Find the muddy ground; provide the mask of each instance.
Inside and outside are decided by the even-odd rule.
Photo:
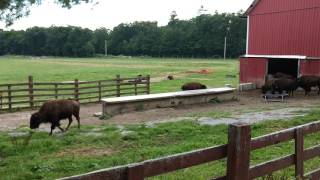
[[[107,120],[100,120],[96,117],[93,116],[94,113],[101,112],[102,106],[101,104],[89,104],[81,106],[81,123],[88,125],[115,124],[153,123],[172,121],[176,121],[182,119],[187,119],[191,117],[195,117],[195,114],[198,114],[210,112],[229,112],[233,117],[240,116],[246,113],[267,111],[268,117],[270,120],[274,115],[274,119],[277,119],[279,115],[279,109],[288,110],[286,109],[303,110],[310,109],[311,107],[320,106],[320,97],[314,92],[309,96],[304,96],[303,92],[296,92],[294,97],[287,98],[284,102],[265,102],[258,90],[244,92],[239,94],[239,101],[233,101],[216,104],[207,104],[187,106],[175,108],[167,108],[157,109],[140,112],[134,112],[115,116]],[[20,112],[8,113],[0,114],[0,130],[4,131],[8,130],[12,130],[22,126],[28,126],[30,115],[35,111],[22,111]],[[274,113],[270,110],[277,110],[278,113]],[[68,121],[63,121],[64,126]],[[76,126],[76,121],[72,124]]]

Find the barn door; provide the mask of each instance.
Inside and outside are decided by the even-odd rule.
[[[301,77],[303,75],[320,75],[320,60],[300,60],[300,73]]]
[[[240,58],[240,83],[252,83],[256,84],[259,89],[265,83],[265,79],[267,67],[267,59],[265,58]]]

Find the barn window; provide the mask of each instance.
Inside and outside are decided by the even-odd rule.
[[[268,73],[269,75],[273,75],[279,72],[291,75],[296,78],[298,75],[298,66],[299,60],[297,59],[268,59]]]

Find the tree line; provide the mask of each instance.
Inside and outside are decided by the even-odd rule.
[[[236,57],[245,53],[246,39],[246,19],[241,18],[241,13],[216,13],[212,15],[204,14],[188,20],[179,20],[175,14],[171,14],[169,23],[165,26],[158,26],[157,22],[137,22],[118,25],[111,30],[103,28],[97,29],[93,31],[85,28],[71,26],[65,27],[58,27],[54,26],[47,28],[37,27],[33,27],[26,30],[16,31],[13,30],[9,31],[0,30],[0,55],[10,54],[19,55],[46,56],[88,57],[105,53],[105,39],[107,43],[108,54],[116,55],[137,56],[170,57],[223,57],[225,36],[227,39],[227,57]]]

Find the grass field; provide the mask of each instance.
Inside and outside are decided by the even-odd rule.
[[[186,121],[158,124],[151,127],[143,124],[125,125],[122,129],[115,125],[93,126],[82,126],[81,130],[73,127],[66,133],[49,136],[47,132],[35,132],[25,145],[23,138],[12,138],[17,135],[10,132],[0,132],[0,180],[27,179],[51,179],[83,173],[104,168],[136,162],[182,152],[223,144],[227,142],[227,125],[212,126],[200,125],[194,121]],[[33,75],[35,81],[64,81],[76,79],[83,80],[93,80],[114,78],[117,73],[123,76],[135,76],[139,74],[150,74],[155,81],[151,84],[152,92],[163,92],[179,90],[182,83],[189,81],[198,81],[213,87],[218,87],[228,83],[235,85],[238,83],[238,60],[182,59],[115,58],[101,59],[81,59],[55,58],[35,59],[28,57],[15,57],[9,56],[0,58],[0,83],[21,82],[25,81],[28,75]],[[225,174],[226,160],[206,164],[156,177],[149,179],[174,180],[183,180],[188,179],[195,180],[208,179]],[[251,134],[255,137],[279,130],[318,120],[320,116],[320,108],[316,108],[308,112],[306,116],[285,120],[277,120],[253,124]],[[289,154],[294,152],[294,141],[275,145],[265,149],[255,151],[251,153],[251,165]],[[283,179],[293,179],[295,169],[291,168],[275,173],[276,177],[283,177]],[[306,148],[320,143],[319,133],[306,137],[305,142]],[[318,168],[320,159],[318,158],[305,163],[307,171]],[[214,112],[209,116],[226,117],[230,115],[227,109],[223,112]],[[186,71],[195,71],[203,69],[212,70],[213,74],[205,74],[190,73]],[[171,73],[178,78],[173,81],[161,80]],[[29,127],[21,127],[14,133],[29,133]],[[236,78],[226,78],[226,75],[236,75]]]
[[[117,126],[83,126],[81,130],[73,128],[67,133],[53,136],[48,136],[47,132],[40,132],[34,133],[27,146],[23,144],[23,139],[14,141],[10,133],[0,132],[0,169],[1,179],[5,180],[20,179],[52,179],[60,177],[73,175],[103,168],[126,164],[163,156],[211,146],[225,144],[227,141],[227,126],[223,125],[215,126],[208,126],[200,125],[194,121],[182,121],[180,122],[160,124],[150,127],[143,125],[130,125],[124,126],[125,130],[130,133],[122,134]],[[189,179],[208,179],[212,177],[216,177],[225,173],[226,160],[222,160],[212,163],[210,163],[156,177],[150,179],[180,180]],[[310,111],[306,116],[284,121],[275,121],[259,123],[252,126],[252,135],[254,137],[282,129],[291,127],[317,120],[320,118],[320,109],[317,108]],[[275,145],[265,149],[255,151],[251,153],[251,165],[259,163],[292,153],[294,152],[294,140],[289,142]],[[320,132],[307,137],[305,141],[306,148],[320,143]],[[281,175],[285,179],[293,179],[294,168],[290,168],[285,170],[275,173],[276,177]],[[319,167],[320,158],[305,163],[307,171]],[[18,132],[29,132],[28,128],[21,128]]]
[[[173,59],[165,58],[161,59],[157,58],[129,58],[125,57],[121,58],[74,58],[43,58],[43,59],[28,57],[21,57],[5,56],[0,58],[0,84],[7,83],[25,82],[30,74],[34,76],[34,81],[48,81],[52,82],[59,81],[69,81],[77,78],[80,80],[98,80],[115,78],[116,75],[119,74],[124,77],[133,77],[141,74],[145,75],[149,74],[154,81],[151,86],[152,93],[161,92],[175,91],[180,90],[181,85],[186,82],[193,81],[201,82],[211,87],[223,86],[228,83],[235,85],[238,83],[238,61],[236,60],[193,59]],[[190,71],[205,70],[214,71],[210,74],[201,74],[187,72]],[[164,79],[170,74],[177,78],[173,81],[168,81]],[[226,75],[235,75],[235,78],[226,78]]]

